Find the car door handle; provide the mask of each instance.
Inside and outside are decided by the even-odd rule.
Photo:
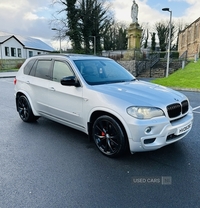
[[[54,91],[55,91],[55,88],[54,87],[50,87],[49,90]]]
[[[26,81],[27,84],[30,84],[30,81]]]

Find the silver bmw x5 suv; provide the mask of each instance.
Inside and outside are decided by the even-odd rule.
[[[139,81],[125,69],[121,65],[110,59],[101,57],[75,54],[41,55],[27,59],[18,72],[15,81],[15,87],[16,107],[20,117],[23,121],[28,122],[36,121],[41,116],[55,121],[86,133],[95,143],[98,149],[105,155],[111,157],[119,156],[129,149],[131,153],[145,151],[155,150],[164,146],[180,140],[188,134],[192,127],[193,117],[192,109],[186,96],[178,92],[171,89],[143,81]]]

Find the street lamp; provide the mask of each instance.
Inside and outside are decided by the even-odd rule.
[[[52,30],[54,30],[59,31],[59,35],[60,45],[60,54],[61,52],[61,30],[56,28],[52,28]]]
[[[94,55],[96,55],[96,36],[90,36],[88,37],[93,37],[94,39],[94,46],[93,44],[94,51]]]
[[[167,60],[167,66],[166,73],[166,77],[168,77],[169,71],[169,66],[170,58],[170,54],[171,40],[171,28],[172,14],[172,10],[171,12],[169,8],[163,8],[162,11],[166,11],[170,12],[170,16],[169,29],[168,45],[168,49]]]

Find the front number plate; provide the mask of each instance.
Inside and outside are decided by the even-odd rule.
[[[190,130],[192,126],[192,123],[190,123],[184,126],[179,128],[176,135],[179,135],[184,133]]]

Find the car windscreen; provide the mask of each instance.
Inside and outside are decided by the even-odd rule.
[[[107,84],[114,83],[123,82],[127,82],[135,80],[134,76],[133,76],[124,68],[119,64],[116,62],[112,60],[96,59],[87,60],[89,59],[85,60],[74,60],[74,62],[79,70],[81,74],[87,83],[91,85]]]

